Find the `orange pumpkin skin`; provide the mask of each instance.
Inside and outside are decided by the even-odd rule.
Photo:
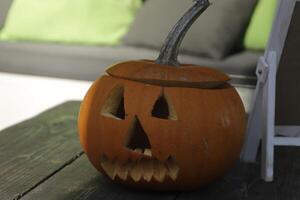
[[[149,83],[143,79],[131,80],[115,77],[113,72],[110,76],[105,75],[96,80],[86,95],[82,103],[79,116],[79,133],[82,146],[91,163],[101,172],[113,180],[120,183],[138,188],[161,190],[191,190],[208,184],[220,177],[229,169],[238,158],[243,143],[245,128],[245,111],[241,100],[234,87],[225,82],[213,88],[201,88],[199,83],[196,88],[188,87],[188,84],[178,85],[166,86],[160,82]],[[151,146],[151,156],[135,151],[127,146],[130,141],[137,123],[143,130]],[[158,99],[163,96],[167,100],[169,117],[153,116],[153,110]],[[124,119],[120,118],[107,108],[115,106],[120,101],[120,97],[124,98]],[[120,63],[112,68],[119,67]],[[169,81],[165,79],[164,83]]]

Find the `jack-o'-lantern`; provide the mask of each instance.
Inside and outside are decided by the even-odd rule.
[[[124,62],[113,66],[107,70],[107,74],[95,81],[82,102],[79,118],[79,130],[81,143],[86,154],[93,165],[101,172],[114,181],[138,188],[165,190],[188,190],[200,187],[213,181],[224,174],[238,158],[244,137],[245,121],[245,111],[241,100],[235,89],[228,83],[229,77],[221,72],[210,68],[184,64],[179,64],[177,60],[178,48],[187,30],[201,13],[209,6],[208,0],[197,0],[193,6],[175,26],[168,37],[156,61],[145,60]]]

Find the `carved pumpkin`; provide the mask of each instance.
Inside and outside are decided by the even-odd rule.
[[[235,89],[228,82],[228,76],[214,69],[190,65],[182,65],[177,62],[178,47],[188,28],[193,22],[209,5],[208,0],[197,0],[195,4],[176,25],[168,37],[165,45],[162,49],[159,58],[155,61],[130,61],[114,65],[107,70],[107,74],[95,81],[82,102],[79,118],[79,124],[80,140],[84,150],[93,165],[101,172],[114,181],[139,188],[163,190],[188,190],[200,187],[213,181],[224,174],[231,166],[239,156],[244,136],[245,122],[245,111],[240,98]]]

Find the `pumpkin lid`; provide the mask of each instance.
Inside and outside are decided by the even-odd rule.
[[[111,76],[140,82],[165,86],[182,87],[212,88],[216,88],[230,80],[230,78],[225,74],[215,69],[193,65],[187,64],[183,64],[178,67],[174,67],[167,65],[161,64],[157,64],[153,61],[147,60],[141,60],[139,61],[129,61],[117,64],[106,70],[107,73]]]
[[[180,64],[177,59],[179,51],[179,47],[189,29],[198,17],[208,8],[210,4],[209,0],[194,0],[194,4],[175,25],[167,37],[165,42],[161,49],[160,53],[157,59],[154,61],[147,60],[123,62],[112,67],[106,71],[109,75],[120,78],[132,80],[152,84],[156,84],[164,86],[186,87],[209,88],[217,88],[231,79],[225,74],[215,69],[205,67],[201,67],[194,65]]]

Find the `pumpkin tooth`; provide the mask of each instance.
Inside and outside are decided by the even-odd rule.
[[[139,148],[136,148],[134,151],[138,153],[143,153],[143,150]]]
[[[116,175],[121,178],[121,179],[125,181],[127,178],[130,166],[130,163],[128,163],[122,164],[121,162],[117,162],[116,165],[115,171],[115,175]]]
[[[145,181],[150,182],[153,176],[154,172],[153,165],[153,161],[148,159],[141,159],[140,164],[142,166],[143,172],[143,176],[144,180],[147,180]]]
[[[159,182],[163,182],[164,179],[166,175],[167,171],[167,170],[164,164],[159,161],[155,159],[154,161],[153,159],[154,171],[154,175],[153,175],[155,179]]]
[[[167,169],[167,173],[174,182],[177,179],[179,171],[179,167],[176,162],[174,158],[170,157],[169,157],[166,162]]]
[[[134,162],[130,170],[130,175],[135,182],[141,181],[140,180],[142,177],[143,171],[142,164],[141,166],[138,162]]]
[[[145,149],[144,154],[151,157],[152,156],[152,152],[151,149]]]
[[[115,175],[115,166],[114,162],[109,160],[106,156],[103,156],[101,160],[101,165],[104,170],[109,177],[113,179],[116,177],[114,177]]]

